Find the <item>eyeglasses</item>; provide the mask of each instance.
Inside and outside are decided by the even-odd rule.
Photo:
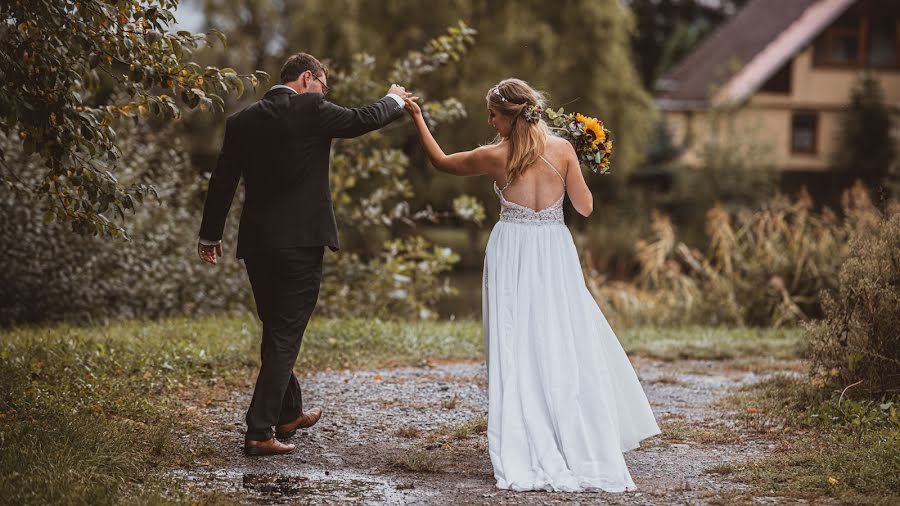
[[[323,89],[323,95],[327,95],[329,91],[329,89],[328,85],[318,78],[315,74],[311,73],[314,78],[315,79],[322,85]]]

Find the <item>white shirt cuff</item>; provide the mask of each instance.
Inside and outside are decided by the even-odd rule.
[[[405,105],[405,101],[399,95],[392,93],[390,93],[386,95],[386,96],[390,97],[396,101],[400,107],[404,107]]]
[[[201,238],[200,237],[199,242],[201,245],[210,246],[217,245],[222,242],[220,241],[222,240],[214,241],[209,240]]]

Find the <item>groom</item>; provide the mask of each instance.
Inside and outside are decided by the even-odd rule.
[[[401,87],[393,84],[384,98],[364,108],[348,109],[327,101],[327,70],[315,57],[301,52],[288,58],[280,71],[281,84],[273,86],[262,99],[229,116],[216,169],[210,178],[199,237],[198,253],[201,259],[214,265],[222,252],[221,240],[226,218],[241,176],[245,185],[245,201],[241,215],[236,256],[244,260],[263,330],[261,349],[261,367],[246,418],[245,454],[252,455],[287,454],[296,446],[278,441],[292,436],[298,429],[313,426],[322,414],[319,407],[303,412],[300,384],[293,372],[305,328],[318,299],[325,245],[336,251],[339,245],[329,186],[329,159],[332,139],[356,137],[384,126],[403,115],[404,98],[411,96]]]

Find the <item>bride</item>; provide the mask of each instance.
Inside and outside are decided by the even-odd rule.
[[[584,180],[575,151],[568,141],[551,135],[544,121],[523,113],[528,106],[543,105],[543,96],[520,79],[505,79],[489,90],[486,97],[490,123],[499,135],[493,144],[446,156],[429,131],[414,97],[405,102],[431,163],[440,171],[461,176],[490,175],[501,204],[500,220],[492,230],[486,249],[483,290],[483,325],[489,376],[488,444],[498,489],[563,491],[602,490],[616,492],[635,489],[622,452],[638,447],[641,440],[660,432],[636,374],[610,326],[587,289],[574,243],[563,219],[563,200],[567,194],[576,211],[587,218],[593,210],[592,195]]]

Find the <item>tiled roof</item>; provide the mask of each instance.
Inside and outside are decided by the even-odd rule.
[[[664,109],[704,108],[714,94],[804,16],[811,7],[817,7],[812,12],[815,19],[827,17],[829,21],[844,11],[854,0],[751,0],[734,17],[719,28],[657,84],[657,101]],[[770,75],[777,71],[778,67],[755,70]],[[821,30],[820,23],[812,22],[807,30]],[[816,33],[811,33],[806,39],[811,39]]]

